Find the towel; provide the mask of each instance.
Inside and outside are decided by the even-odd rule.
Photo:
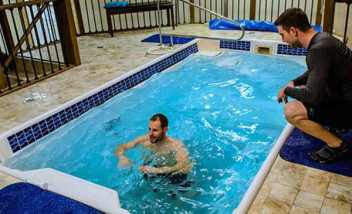
[[[106,9],[115,8],[124,7],[128,6],[128,2],[118,1],[116,2],[110,2],[105,4],[104,8]]]

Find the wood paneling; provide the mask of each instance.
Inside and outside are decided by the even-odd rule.
[[[64,59],[66,64],[78,65],[82,64],[81,63],[75,29],[75,27],[72,10],[70,0],[61,0],[54,3],[54,7],[60,38]]]
[[[332,34],[333,28],[334,18],[335,8],[335,4],[334,0],[325,0],[324,20],[323,23],[323,31],[328,33],[331,34]]]

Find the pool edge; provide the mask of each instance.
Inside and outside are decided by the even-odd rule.
[[[278,139],[275,143],[261,167],[257,173],[251,184],[247,190],[240,203],[237,207],[232,213],[233,214],[243,214],[247,213],[250,208],[251,205],[257,196],[258,193],[265,180],[271,169],[284,143],[289,136],[292,131],[294,127],[291,124],[287,123],[280,135]]]

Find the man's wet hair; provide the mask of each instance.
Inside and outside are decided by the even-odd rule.
[[[166,116],[162,114],[159,113],[154,115],[150,118],[150,121],[155,121],[159,120],[161,123],[161,128],[164,129],[166,127],[168,127],[168,120]]]
[[[289,32],[290,28],[293,27],[298,29],[303,32],[307,32],[311,27],[307,16],[304,11],[303,11],[299,8],[290,8],[286,10],[276,19],[275,23],[275,26],[282,26],[282,28],[288,32]]]

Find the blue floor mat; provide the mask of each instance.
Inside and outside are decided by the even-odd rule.
[[[103,214],[103,212],[97,210],[91,207],[81,203],[57,194],[40,188],[30,184],[26,183],[16,183],[3,188],[0,192],[0,214],[37,214],[41,213],[60,214],[64,213],[77,214]]]
[[[320,164],[309,159],[308,153],[316,151],[323,147],[325,144],[324,142],[307,134],[306,134],[295,128],[289,137],[284,144],[280,152],[280,156],[285,160],[295,163],[327,171],[347,176],[352,177],[352,146],[349,142],[350,150],[335,162],[327,164]],[[339,135],[342,139],[352,142],[352,131],[345,134]]]
[[[174,36],[173,39],[173,43],[176,44],[184,44],[189,42],[193,40],[195,38],[189,37],[178,37]],[[159,34],[155,34],[147,38],[142,40],[141,42],[157,43],[161,43],[160,42]],[[164,36],[163,34],[162,38],[163,44],[170,44],[170,36]]]

